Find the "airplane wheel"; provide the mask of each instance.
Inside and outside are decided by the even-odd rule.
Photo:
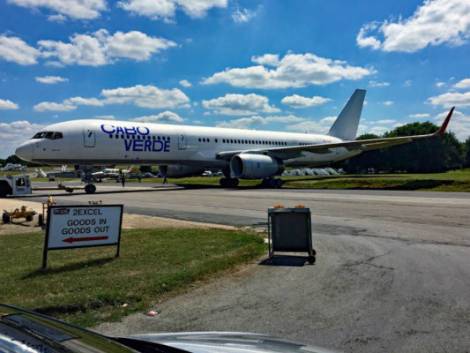
[[[266,178],[265,180],[264,178],[261,184],[262,187],[273,188],[281,188],[283,183],[284,182],[280,179],[270,178]]]
[[[229,179],[230,180],[230,184],[229,187],[237,187],[239,184],[239,179],[233,178]]]
[[[5,224],[9,224],[11,220],[11,218],[6,212],[2,214],[2,222]]]
[[[308,259],[309,264],[313,265],[316,261],[316,257],[314,256],[309,256]]]
[[[221,178],[219,181],[220,186],[225,187],[227,187],[227,183],[228,179],[226,178]]]
[[[219,182],[222,187],[229,187],[229,188],[233,187],[237,187],[239,183],[239,180],[235,178],[221,178]]]
[[[84,189],[87,194],[94,194],[96,191],[96,186],[92,184],[87,184]]]
[[[10,194],[12,191],[10,186],[5,182],[0,182],[0,198],[3,198]]]

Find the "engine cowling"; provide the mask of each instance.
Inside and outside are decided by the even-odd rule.
[[[204,172],[204,168],[199,167],[195,166],[191,166],[179,164],[172,164],[170,165],[164,166],[160,166],[160,172],[168,177],[178,178],[183,177],[193,176],[200,175]]]
[[[281,174],[283,170],[283,165],[276,159],[266,155],[258,154],[241,153],[232,157],[230,164],[231,173],[232,177],[244,179],[258,179],[265,178]]]

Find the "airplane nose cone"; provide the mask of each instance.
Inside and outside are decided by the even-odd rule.
[[[32,144],[28,143],[24,143],[17,148],[15,152],[16,156],[17,156],[21,159],[28,162],[32,161],[33,152],[33,148]]]

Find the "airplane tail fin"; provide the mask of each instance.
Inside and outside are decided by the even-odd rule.
[[[343,109],[335,121],[330,129],[328,135],[340,138],[343,140],[355,140],[361,115],[363,104],[366,92],[366,90],[360,89],[356,89]]]

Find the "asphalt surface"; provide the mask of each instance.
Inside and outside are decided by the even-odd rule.
[[[132,315],[119,323],[104,324],[96,329],[109,334],[126,334],[156,331],[207,330],[260,332],[348,352],[470,352],[470,193],[458,193],[379,191],[333,191],[205,188],[197,189],[165,189],[158,185],[141,191],[138,184],[130,184],[124,193],[113,184],[99,186],[97,195],[56,196],[60,203],[84,203],[90,200],[101,200],[106,203],[124,203],[127,212],[237,225],[263,225],[266,221],[266,209],[275,204],[290,206],[301,204],[311,208],[315,248],[318,252],[317,263],[313,266],[305,264],[303,258],[281,257],[270,263],[256,263],[235,274],[213,282],[157,305],[157,317],[147,317],[141,314]],[[37,195],[30,200],[42,200],[42,196]]]

